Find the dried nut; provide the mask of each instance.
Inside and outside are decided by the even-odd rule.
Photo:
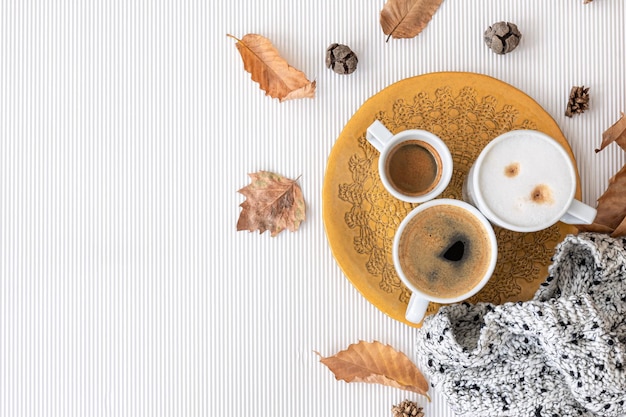
[[[498,54],[505,54],[514,50],[518,45],[522,36],[515,24],[507,22],[496,22],[484,32],[484,41],[488,47]]]
[[[349,74],[355,71],[357,66],[358,60],[355,54],[348,46],[340,44],[334,43],[327,48],[326,55],[326,66],[339,74]]]

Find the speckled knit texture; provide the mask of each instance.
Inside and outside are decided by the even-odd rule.
[[[422,328],[417,331],[416,342],[417,357],[423,371],[432,384],[444,393],[452,409],[460,416],[626,416],[626,239],[616,239],[600,234],[583,233],[568,236],[556,249],[548,277],[531,301],[499,305],[462,303],[441,308],[439,313],[426,319]]]

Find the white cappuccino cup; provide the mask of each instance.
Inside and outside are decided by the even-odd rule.
[[[570,224],[591,224],[597,215],[595,209],[575,199],[577,179],[575,168],[569,155],[559,143],[547,135],[533,130],[514,130],[501,135],[492,140],[482,151],[471,168],[463,186],[463,199],[478,208],[494,225],[518,232],[534,232],[547,228],[560,221]]]

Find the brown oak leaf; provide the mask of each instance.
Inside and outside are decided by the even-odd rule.
[[[600,148],[595,150],[597,153],[604,149],[605,147],[614,142],[618,144],[623,150],[626,150],[626,118],[624,114],[625,113],[621,113],[621,118],[609,128],[602,134],[602,142]]]
[[[348,382],[360,382],[380,384],[414,392],[425,396],[430,400],[427,394],[428,388],[428,383],[420,371],[405,354],[396,350],[392,347],[376,341],[370,342],[361,341],[356,344],[351,344],[347,349],[329,357],[324,357],[317,352],[320,357],[320,362],[327,366],[333,373],[336,379]]]
[[[229,34],[227,36],[237,40],[236,46],[244,63],[244,69],[250,73],[253,81],[257,82],[266,93],[273,98],[277,98],[281,101],[300,98],[313,98],[315,94],[316,81],[310,82],[306,77],[304,73],[289,65],[285,59],[281,57],[278,51],[273,45],[269,39],[257,34],[247,34],[241,40]]]
[[[597,210],[597,214],[593,224],[577,226],[579,230],[611,234],[614,237],[626,235],[626,164],[622,169],[609,180],[609,184],[606,190],[598,200]]]
[[[390,37],[397,38],[411,38],[417,36],[426,27],[441,4],[443,0],[388,0],[380,13],[380,21],[384,34],[388,35],[387,42]]]
[[[237,231],[247,230],[251,232],[257,230],[262,234],[268,229],[273,237],[286,228],[293,232],[297,230],[304,219],[306,212],[305,203],[301,189],[296,180],[292,180],[275,173],[264,171],[249,174],[252,182],[238,191],[247,198],[240,206],[243,208],[237,223]]]
[[[610,235],[614,237],[626,236],[626,164],[610,180],[607,188],[598,200],[596,217],[591,225],[576,225],[580,231],[585,231],[612,234]],[[626,118],[622,112],[621,118],[604,132],[602,136],[602,143],[600,148],[595,151],[599,152],[615,141],[622,149],[626,150]]]

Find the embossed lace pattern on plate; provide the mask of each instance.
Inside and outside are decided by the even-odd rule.
[[[518,120],[519,112],[511,105],[498,106],[497,100],[492,96],[479,97],[472,87],[464,87],[455,95],[450,87],[443,87],[436,90],[433,97],[426,93],[416,93],[412,103],[402,99],[395,100],[392,112],[379,112],[376,117],[391,131],[395,133],[406,129],[421,129],[429,131],[441,137],[449,147],[454,161],[453,175],[450,183],[440,197],[461,199],[463,181],[475,159],[486,144],[501,133],[517,129],[536,129],[535,123],[526,119]],[[398,300],[407,303],[411,293],[402,283],[396,273],[391,256],[394,234],[401,221],[416,205],[397,200],[386,191],[378,176],[378,152],[367,141],[364,132],[358,139],[359,152],[352,155],[349,161],[349,171],[353,181],[339,185],[338,198],[352,205],[344,216],[347,226],[354,231],[353,244],[355,252],[367,256],[366,271],[378,279],[380,289],[388,293],[397,293]],[[474,302],[483,301],[500,303],[514,299],[521,293],[520,280],[531,282],[539,277],[540,265],[545,266],[549,260],[552,249],[561,238],[559,228],[555,226],[539,232],[523,234],[495,227],[499,251],[497,264],[493,277],[483,290],[470,300]],[[431,303],[429,311],[437,310],[438,306]]]

